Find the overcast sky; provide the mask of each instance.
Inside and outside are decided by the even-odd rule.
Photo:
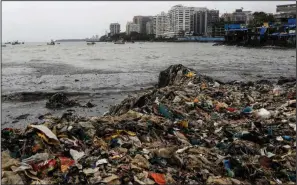
[[[244,10],[261,11],[272,13],[276,13],[276,5],[283,4],[289,4],[296,3],[296,1],[265,1],[261,2],[257,1],[237,1],[239,2],[227,1],[222,2],[216,1],[201,1],[197,2],[191,1],[167,1],[159,2],[155,1],[147,2],[143,1],[125,2],[84,2],[80,1],[64,2],[12,2],[4,1],[2,4],[2,42],[17,40],[26,42],[35,41],[49,41],[50,39],[75,38],[86,38],[96,34],[100,36],[106,33],[104,32],[109,30],[109,24],[113,22],[117,22],[121,24],[121,31],[125,31],[127,21],[131,21],[134,15],[155,15],[163,11],[166,12],[173,6],[177,4],[181,4],[185,6],[206,7],[210,9],[218,9],[221,13],[232,12],[237,8],[243,7]]]

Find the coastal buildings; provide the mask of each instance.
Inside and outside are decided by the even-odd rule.
[[[243,8],[237,9],[232,13],[224,13],[220,19],[219,14],[219,10],[210,10],[205,7],[189,7],[181,5],[172,6],[168,12],[161,12],[160,14],[153,16],[134,16],[132,22],[128,22],[126,26],[126,33],[128,37],[122,36],[124,38],[128,40],[133,38],[133,40],[142,40],[152,39],[152,34],[159,40],[166,38],[170,40],[180,40],[182,38],[190,39],[192,41],[207,41],[210,37],[215,40],[219,40],[227,35],[240,33],[241,34],[247,34],[248,29],[252,30],[253,34],[259,34],[255,26],[254,22],[257,21],[257,25],[263,24],[266,29],[274,25],[278,25],[277,31],[290,34],[293,34],[293,21],[296,25],[296,19],[288,18],[278,21],[273,22],[273,18],[270,14],[263,12],[259,12],[254,14],[250,11],[243,11]],[[281,5],[277,7],[277,12],[282,15],[290,15],[296,17],[296,12],[293,11],[295,5]],[[268,16],[270,21],[263,22],[258,14]],[[117,27],[111,24],[110,29],[112,34],[117,32]],[[251,22],[253,15],[255,15],[256,20]],[[140,33],[138,34],[130,34],[133,32]],[[249,37],[245,36],[245,40]],[[262,36],[264,32],[261,32]],[[251,24],[247,27],[250,22]]]
[[[180,32],[189,33],[194,30],[194,23],[192,18],[191,20],[192,15],[197,11],[207,10],[207,8],[203,7],[188,7],[180,5],[176,5],[171,8],[168,13],[169,21],[169,32],[174,32],[175,34],[179,34]]]
[[[134,16],[133,18],[133,22],[134,24],[138,24],[139,26],[139,33],[147,34],[146,33],[146,26],[147,22],[151,21],[154,18],[151,16]]]
[[[219,22],[219,10],[201,10],[194,12],[194,14],[192,15],[193,23],[193,30],[194,34],[201,35],[207,35],[207,31],[208,27],[211,27],[213,23]]]
[[[118,23],[111,23],[110,26],[110,33],[111,37],[112,35],[120,33],[120,24]]]
[[[276,8],[276,14],[273,16],[277,19],[281,19],[296,18],[296,4],[287,4],[285,5],[277,5]]]
[[[169,31],[169,19],[168,14],[164,13],[166,12],[161,12],[161,14],[159,14],[153,17],[153,28],[156,39],[158,37],[162,37],[164,34],[165,33]]]
[[[222,22],[216,22],[218,23],[214,23],[208,26],[207,29],[207,34],[205,34],[209,37],[224,37],[225,35],[225,27],[224,29],[225,24]]]
[[[146,23],[146,34],[151,35],[151,34],[155,34],[154,31],[154,20],[153,22],[154,19]]]
[[[278,5],[277,4],[276,11],[278,13],[295,13],[296,16],[296,3],[294,4]]]
[[[132,33],[130,32],[135,32],[140,33],[140,25],[138,24],[136,24],[132,22],[127,22],[126,27],[126,34],[129,35]]]
[[[223,18],[225,22],[231,22],[241,24],[249,24],[247,23],[253,19],[252,12],[250,11],[243,11],[243,9],[236,9],[235,12],[231,13],[226,13],[222,15],[222,19]]]

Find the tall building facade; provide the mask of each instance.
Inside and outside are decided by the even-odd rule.
[[[149,22],[154,18],[151,16],[134,16],[133,18],[133,22],[134,24],[138,24],[140,28],[139,34],[140,33],[146,34],[146,26],[147,22]]]
[[[155,16],[154,15],[153,21],[154,25],[153,23],[153,28],[155,36],[156,37],[160,37],[164,35],[164,33],[168,32],[169,30],[169,18],[167,13],[163,12],[162,13]]]
[[[130,32],[135,32],[140,33],[140,25],[138,24],[136,24],[132,22],[128,22],[126,25],[126,34],[129,35],[132,33]]]
[[[231,13],[227,13],[223,14],[222,19],[223,17],[225,22],[229,22],[241,24],[247,24],[253,19],[252,12],[250,11],[244,11],[241,9],[236,9],[235,12]]]
[[[193,14],[197,11],[207,10],[207,8],[203,7],[188,7],[180,5],[176,5],[171,8],[168,13],[169,18],[170,32],[178,33],[182,31],[185,32],[192,32],[194,29],[194,22],[192,18]]]
[[[155,34],[154,31],[154,22],[153,21],[154,19],[146,23],[146,34]]]
[[[279,13],[295,13],[296,15],[296,3],[294,4],[278,5],[276,7],[276,12]]]
[[[213,24],[219,22],[219,10],[199,10],[201,11],[196,11],[192,16],[194,26],[193,27],[193,31],[195,34],[202,35],[206,36],[208,32],[209,27],[212,27]]]
[[[120,24],[118,23],[111,23],[110,26],[110,35],[112,35],[120,33]]]
[[[277,5],[276,8],[276,13],[278,13],[273,16],[277,19],[281,19],[296,18],[296,4],[287,4],[285,5]]]

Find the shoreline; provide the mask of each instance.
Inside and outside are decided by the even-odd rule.
[[[89,116],[97,116],[102,115],[108,111],[110,107],[114,106],[114,103],[119,103],[127,97],[136,96],[145,92],[155,89],[157,85],[156,84],[151,86],[147,86],[138,90],[131,90],[112,92],[85,92],[59,91],[47,92],[43,91],[23,92],[18,92],[10,94],[6,94],[2,95],[3,110],[3,114],[4,120],[2,118],[2,126],[11,126],[17,128],[25,126],[27,122],[38,122],[38,118],[42,113],[44,114],[51,113],[56,116],[60,116],[63,114],[60,112],[66,112],[71,109],[78,114]],[[92,108],[74,107],[55,109],[52,110],[45,107],[46,101],[51,97],[57,93],[61,93],[66,95],[69,98],[84,104],[88,102],[92,103],[96,106]],[[272,84],[276,84],[280,79],[277,80],[265,79],[250,81],[238,81],[232,80],[225,82],[219,80],[214,78],[214,80],[223,85],[242,84],[240,85],[263,83]],[[296,78],[292,77],[282,77],[282,81],[292,82]],[[15,116],[13,118],[11,115],[12,112]],[[213,79],[212,77],[208,77],[206,78]],[[36,111],[37,109],[42,111]],[[116,99],[118,101],[113,101]],[[33,112],[33,114],[29,112]]]
[[[135,43],[139,42],[140,43],[146,42],[147,43],[213,43],[215,47],[216,46],[233,46],[249,48],[260,49],[296,49],[296,45],[283,46],[279,45],[268,45],[270,44],[262,45],[248,45],[237,43],[228,43],[224,41],[204,41],[180,40],[181,41],[175,40],[164,40],[160,41],[156,40],[157,41],[141,40],[137,40],[133,42]],[[85,43],[89,41],[87,41],[59,41],[59,43]],[[115,41],[93,41],[91,42],[106,43],[112,43]],[[31,43],[47,43],[45,42],[28,42]],[[130,41],[126,41],[126,43],[133,43]]]

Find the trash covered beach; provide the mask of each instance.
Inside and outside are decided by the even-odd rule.
[[[155,88],[145,90],[139,95],[127,98],[119,104],[111,107],[108,113],[103,116],[93,117],[82,117],[71,112],[66,112],[60,117],[55,117],[49,114],[41,117],[42,121],[37,124],[30,124],[24,129],[2,128],[1,148],[2,154],[2,184],[141,184],[237,184],[296,184],[296,79],[280,78],[276,84],[265,80],[253,82],[235,82],[223,83],[202,75],[199,72],[181,65],[173,65],[159,74],[159,81]],[[47,106],[57,105],[63,106],[76,105],[72,101],[61,95],[54,95]],[[54,97],[62,97],[60,102],[55,101]]]

